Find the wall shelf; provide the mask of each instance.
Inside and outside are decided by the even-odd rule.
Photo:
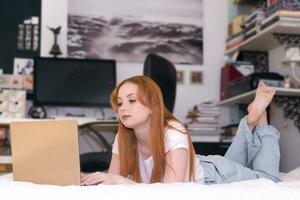
[[[255,91],[257,90],[254,90],[235,96],[219,102],[218,105],[219,106],[228,106],[238,104],[246,104],[250,103],[253,99],[255,95]],[[283,96],[300,96],[300,89],[286,88],[276,88],[276,94],[274,95]]]
[[[277,39],[273,37],[273,33],[290,34],[300,34],[300,19],[293,19],[295,20],[289,22],[281,20],[258,32],[255,36],[251,37],[244,41],[240,44],[234,47],[227,50],[225,54],[232,54],[236,52],[241,50],[258,51],[268,51],[279,46],[280,46],[280,44],[277,40]]]

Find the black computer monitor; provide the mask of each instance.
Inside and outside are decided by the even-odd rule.
[[[116,85],[116,64],[115,60],[102,60],[82,59],[60,58],[44,58],[39,57],[34,59],[34,105],[44,105],[67,106],[109,106],[109,97]]]

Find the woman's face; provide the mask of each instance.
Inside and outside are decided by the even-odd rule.
[[[120,88],[119,90],[117,102],[118,106],[118,114],[121,121],[123,123],[125,127],[129,128],[134,129],[141,126],[146,125],[149,123],[149,117],[151,112],[150,108],[147,107],[142,104],[138,99],[138,86],[135,84],[128,82],[129,83],[124,83]]]

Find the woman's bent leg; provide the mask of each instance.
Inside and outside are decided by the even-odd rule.
[[[204,157],[206,156],[200,156],[200,161],[204,168],[204,179],[208,180],[211,183],[218,183],[238,181],[260,178],[267,178],[276,182],[280,181],[279,176],[279,164],[280,156],[278,139],[279,141],[279,132],[271,126],[267,125],[257,125],[252,133],[247,125],[244,117],[239,126],[240,130],[237,134],[235,139],[224,157],[215,155]],[[214,178],[211,177],[215,172]],[[207,174],[210,177],[206,177]]]
[[[236,134],[234,138],[232,143],[226,153],[224,157],[228,158],[228,159],[240,164],[241,165],[247,167],[249,166],[253,158],[259,150],[260,148],[260,141],[256,134],[253,134],[251,129],[248,127],[247,122],[247,116],[241,120]]]
[[[279,142],[280,134],[274,127],[267,125],[257,125],[254,131],[254,134],[257,135],[260,141],[261,145],[260,149],[254,157],[251,164],[251,168],[255,171],[263,173],[265,175],[275,181],[279,181],[279,173],[280,153]]]

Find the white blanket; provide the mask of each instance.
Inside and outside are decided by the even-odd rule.
[[[50,200],[86,200],[111,200],[115,199],[122,200],[145,200],[149,199],[162,200],[184,200],[188,199],[199,200],[203,199],[208,200],[257,200],[261,199],[266,200],[300,200],[300,180],[275,183],[269,180],[265,179],[252,180],[228,184],[208,185],[203,185],[195,183],[156,184],[118,185],[79,186],[64,186],[42,185],[25,182],[14,182],[12,179],[12,175],[7,175],[3,176],[0,176],[0,200]]]

